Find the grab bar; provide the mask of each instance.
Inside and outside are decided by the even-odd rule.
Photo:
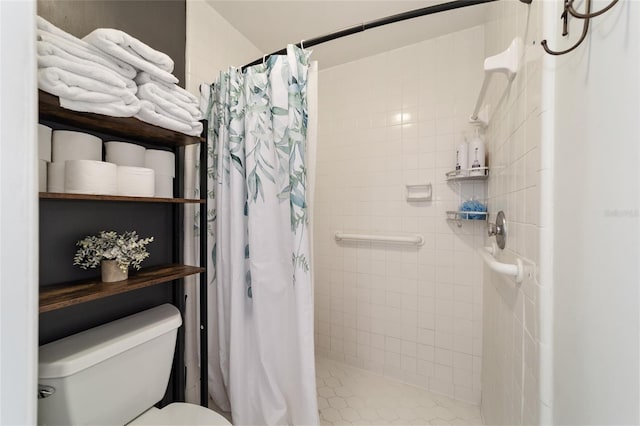
[[[418,234],[414,236],[407,237],[401,236],[385,236],[381,235],[359,234],[351,234],[339,232],[335,232],[335,240],[338,241],[364,241],[387,242],[391,242],[413,244],[420,246],[424,244],[424,237]]]
[[[522,283],[524,276],[524,267],[521,259],[516,259],[516,264],[501,263],[495,259],[496,248],[492,246],[493,247],[484,247],[477,250],[486,264],[494,271],[498,273],[514,277],[517,284],[518,283]]]

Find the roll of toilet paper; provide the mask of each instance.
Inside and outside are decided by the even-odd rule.
[[[102,161],[102,142],[100,138],[92,135],[80,132],[61,130],[54,130],[52,136],[52,160],[55,162],[62,162],[70,160],[83,160]]]
[[[153,197],[155,189],[155,175],[154,170],[147,168],[121,166],[117,166],[117,191],[118,195],[128,196]]]
[[[38,191],[41,192],[46,192],[47,190],[47,161],[41,159],[39,162],[38,176],[39,180],[39,187]]]
[[[54,193],[64,193],[65,191],[64,185],[65,177],[65,162],[53,162],[48,164],[47,169],[47,191]]]
[[[66,162],[65,171],[64,188],[66,193],[87,194],[114,195],[117,193],[117,165],[105,162],[88,160],[71,160]]]
[[[141,167],[145,167],[145,153],[146,149],[142,146],[130,143],[115,141],[104,142],[105,148],[105,161],[116,164],[120,166]]]
[[[168,198],[173,198],[174,195],[173,190],[173,182],[174,178],[171,176],[160,175],[156,174],[155,177],[155,197]]]
[[[49,162],[51,161],[51,153],[52,129],[49,127],[38,123],[38,149],[39,159]]]
[[[145,153],[145,167],[153,169],[157,175],[161,175],[175,177],[175,156],[172,152],[159,150],[148,149]]]

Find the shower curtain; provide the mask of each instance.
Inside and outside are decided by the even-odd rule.
[[[318,424],[315,378],[313,331],[313,291],[309,218],[314,157],[316,130],[317,65],[308,61],[309,53],[290,44],[286,55],[272,56],[266,62],[243,71],[233,68],[223,74],[210,89],[207,112],[209,123],[208,167],[209,183],[208,205],[209,237],[209,390],[214,402],[223,409],[231,409],[234,424]]]

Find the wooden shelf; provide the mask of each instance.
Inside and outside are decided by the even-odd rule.
[[[39,309],[40,313],[51,311],[90,301],[99,299],[186,277],[187,276],[204,272],[204,268],[175,264],[156,267],[144,268],[136,272],[130,271],[129,279],[112,283],[103,283],[99,278],[45,286],[40,286]]]
[[[58,97],[39,90],[39,115],[40,121],[49,121],[112,135],[164,147],[172,147],[203,143],[205,138],[198,136],[190,136],[177,132],[152,125],[131,117],[124,118],[84,112],[78,112],[62,108],[59,103]]]
[[[197,199],[173,198],[147,197],[136,197],[126,196],[104,195],[78,194],[62,193],[39,192],[39,199],[66,200],[82,200],[105,201],[135,202],[154,203],[163,203],[186,204],[190,203],[203,204],[207,200]]]

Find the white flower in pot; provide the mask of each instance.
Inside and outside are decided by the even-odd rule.
[[[139,271],[141,262],[149,256],[145,246],[154,240],[153,237],[141,239],[134,230],[119,234],[114,231],[102,231],[96,236],[87,236],[75,244],[79,247],[74,257],[74,265],[79,265],[82,269],[95,268],[100,264],[102,267],[102,282],[112,282],[127,279],[129,266]]]

